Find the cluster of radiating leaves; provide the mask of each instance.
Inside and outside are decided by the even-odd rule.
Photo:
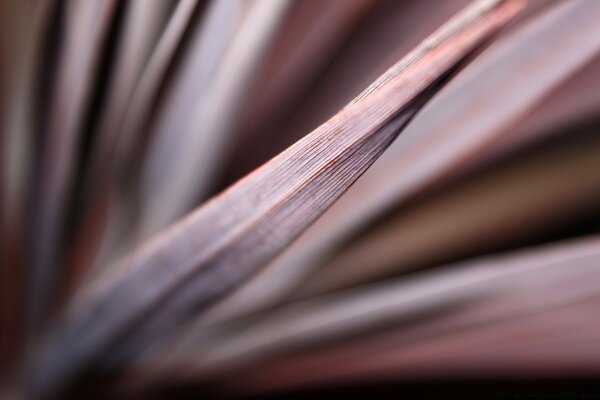
[[[127,1],[42,0],[3,3],[0,7],[0,89],[1,179],[0,360],[4,365],[0,393],[52,398],[99,390],[106,396],[156,395],[155,389],[185,386],[225,396],[257,395],[333,384],[457,376],[594,373],[600,362],[597,322],[600,264],[597,205],[600,198],[600,88],[596,78],[600,68],[600,3],[594,0],[542,1],[499,0],[398,2],[381,0]]]

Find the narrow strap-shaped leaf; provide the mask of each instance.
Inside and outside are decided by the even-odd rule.
[[[157,307],[171,307],[171,327],[180,322],[190,312],[206,305],[228,291],[278,254],[332,204],[377,158],[396,137],[401,129],[447,78],[469,55],[516,15],[523,8],[520,1],[478,1],[454,18],[386,73],[354,101],[315,131],[153,240],[125,261],[117,273],[106,276],[75,300],[74,306],[41,345],[32,365],[32,386],[37,393],[51,393],[67,383],[110,348],[128,335],[135,333],[135,326],[154,315]]]
[[[508,128],[517,122],[562,83],[595,58],[600,50],[600,27],[591,8],[600,13],[600,3],[593,0],[575,0],[553,4],[543,13],[496,42],[471,64],[432,101],[406,130],[404,141],[397,141],[349,192],[280,257],[230,297],[214,307],[206,315],[207,321],[223,320],[276,303],[334,252],[374,219],[380,217],[391,208],[448,177],[456,176],[487,156],[490,148],[503,146],[513,134]],[[391,175],[396,179],[380,179]]]
[[[166,90],[149,132],[149,146],[141,169],[140,178],[141,194],[139,202],[142,239],[146,239],[178,218],[192,206],[189,198],[183,199],[178,197],[184,191],[190,191],[196,183],[182,178],[196,171],[198,181],[205,179],[203,170],[194,171],[193,165],[188,161],[191,157],[200,163],[208,157],[201,154],[194,154],[194,150],[200,152],[211,147],[203,144],[201,139],[212,131],[204,132],[205,120],[198,124],[196,118],[203,107],[210,106],[211,87],[220,69],[244,13],[244,3],[233,0],[208,2],[207,9],[202,17],[202,23],[196,27],[169,85]],[[185,186],[182,190],[181,183]]]
[[[236,325],[211,337],[209,342],[200,341],[203,332],[199,331],[172,347],[171,357],[159,356],[149,368],[164,366],[181,371],[189,378],[202,376],[209,368],[237,367],[264,357],[291,353],[290,373],[300,380],[323,379],[336,375],[334,365],[345,365],[348,359],[356,360],[356,365],[347,371],[360,372],[362,362],[369,363],[372,358],[385,358],[389,352],[393,353],[394,365],[401,367],[406,360],[401,355],[411,353],[415,347],[422,351],[432,342],[451,341],[466,331],[476,331],[510,320],[524,320],[542,313],[552,313],[566,306],[588,304],[600,294],[599,273],[600,239],[597,235],[556,244],[506,253],[451,265],[436,271],[431,271],[406,279],[400,279],[342,293],[324,296],[282,307],[257,323],[241,329]],[[362,332],[372,333],[336,346],[336,340],[352,337]],[[273,374],[279,361],[265,368]],[[294,355],[294,349],[307,349],[307,345],[314,348]],[[257,373],[254,379],[265,379],[263,371]],[[303,377],[302,368],[312,372]],[[278,379],[271,379],[273,385],[279,385]]]
[[[34,94],[33,85],[34,67],[42,29],[48,13],[45,6],[36,7],[34,1],[4,2],[0,5],[0,52],[3,66],[0,70],[0,364],[6,366],[0,374],[1,381],[4,373],[8,373],[9,356],[14,356],[19,338],[22,334],[24,306],[19,300],[25,287],[23,258],[25,233],[23,229],[26,213],[25,201],[28,193],[28,180],[31,174],[33,134],[31,124],[32,115],[31,100]],[[33,29],[25,27],[21,20],[32,21]]]
[[[107,202],[108,185],[111,177],[110,171],[113,165],[116,142],[123,133],[121,129],[128,105],[139,78],[169,17],[171,2],[153,2],[149,4],[144,0],[135,0],[125,3],[122,30],[115,51],[114,67],[106,84],[106,92],[102,107],[96,117],[96,123],[88,124],[92,130],[89,158],[84,164],[80,174],[81,208],[85,210],[73,236],[77,239],[70,247],[67,283],[63,285],[67,294],[71,292],[71,288],[76,285],[81,278],[93,268],[93,261],[98,259],[95,254],[101,244],[101,234],[108,231],[106,224],[98,221],[103,213],[98,210]]]
[[[434,271],[412,279],[402,279],[344,293],[335,294],[291,305],[273,313],[255,326],[241,331],[231,337],[222,336],[218,341],[221,345],[207,346],[207,355],[199,358],[198,363],[229,359],[237,362],[255,352],[262,354],[335,338],[342,338],[395,319],[401,322],[419,314],[457,304],[468,305],[485,310],[471,315],[468,322],[457,318],[458,323],[471,323],[476,320],[482,323],[520,315],[540,308],[551,309],[566,302],[581,301],[600,294],[600,284],[596,283],[585,286],[580,283],[598,276],[600,269],[597,264],[600,256],[598,237],[576,241],[553,247],[549,246],[518,252],[503,254],[447,267],[440,272]],[[552,296],[539,296],[543,292],[553,292]],[[404,330],[411,331],[407,325]]]
[[[105,107],[102,112],[98,128],[99,133],[98,144],[90,161],[92,173],[91,178],[95,178],[106,163],[111,161],[114,147],[119,135],[124,134],[121,130],[124,117],[139,78],[146,66],[169,16],[169,2],[157,2],[148,4],[142,0],[135,0],[129,3],[125,13],[124,32],[119,40],[113,76],[107,84],[109,88]]]
[[[54,297],[59,274],[56,273],[57,262],[60,257],[60,247],[64,221],[67,215],[68,195],[74,179],[74,171],[80,137],[86,110],[91,100],[94,79],[100,65],[101,49],[106,39],[118,5],[118,1],[112,0],[100,3],[72,1],[65,2],[66,29],[64,42],[60,50],[59,67],[52,85],[52,96],[47,123],[47,131],[43,132],[44,147],[41,157],[37,191],[34,196],[34,218],[35,225],[32,231],[31,266],[30,323],[32,328],[36,329],[47,319]]]
[[[538,140],[548,133],[553,133],[559,128],[566,128],[570,125],[575,125],[580,121],[589,121],[596,117],[600,108],[600,83],[597,78],[598,71],[600,71],[600,51],[598,51],[593,60],[589,62],[575,74],[560,85],[529,115],[522,122],[518,123],[501,143],[497,142],[493,148],[489,148],[489,156],[493,157],[504,153],[509,149],[518,147],[522,144]]]
[[[294,115],[301,107],[303,100],[310,95],[339,52],[345,47],[350,37],[356,35],[356,30],[380,2],[372,0],[352,0],[340,2],[336,0],[327,0],[315,2],[294,2],[278,35],[256,85],[258,89],[244,114],[244,119],[227,155],[228,160],[221,170],[225,183],[242,176],[274,155],[303,136],[293,136],[292,130],[281,127],[284,123],[301,129],[295,122]],[[396,25],[404,25],[403,21],[395,20]],[[354,63],[352,71],[356,72],[357,65]],[[394,58],[393,62],[400,59],[402,55]],[[290,134],[297,139],[290,141]],[[306,135],[310,128],[301,132]],[[366,84],[373,80],[366,78]],[[364,88],[364,83],[357,91]]]
[[[424,340],[387,337],[381,340],[371,339],[346,343],[331,349],[325,349],[276,360],[265,365],[254,365],[250,368],[244,368],[218,382],[227,390],[235,393],[259,397],[270,391],[292,390],[345,382],[380,383],[384,380],[396,382],[404,380],[446,378],[450,376],[471,382],[478,379],[492,376],[515,377],[534,377],[538,379],[549,379],[553,377],[592,376],[597,373],[600,356],[600,339],[597,334],[600,324],[590,316],[600,312],[600,304],[596,294],[595,298],[578,301],[543,310],[538,310],[527,316],[516,316],[446,334],[430,333]],[[203,382],[199,376],[177,375],[195,384]]]
[[[142,240],[155,233],[186,213],[201,199],[207,199],[227,144],[235,128],[239,123],[239,115],[251,98],[252,84],[290,3],[288,0],[280,0],[274,4],[269,0],[249,2],[249,8],[235,31],[235,13],[228,11],[218,18],[208,19],[195,56],[179,82],[180,86],[165,118],[158,121],[158,127],[141,176],[142,195],[141,200],[140,235]],[[228,23],[232,25],[231,32],[223,32]],[[226,2],[215,2],[217,9]],[[234,1],[233,5],[239,8],[241,3]]]
[[[299,287],[298,297],[309,296],[375,280],[424,266],[438,264],[446,258],[463,257],[474,251],[478,253],[512,244],[518,244],[527,237],[539,231],[560,228],[567,221],[595,210],[600,199],[600,180],[596,171],[600,170],[600,138],[586,138],[563,142],[551,149],[536,153],[528,153],[517,161],[503,165],[462,186],[423,202],[405,212],[399,212],[390,216],[380,225],[343,250]],[[574,128],[569,128],[569,135],[575,135]]]
[[[157,43],[144,68],[132,93],[119,130],[119,134],[116,139],[113,164],[109,165],[110,171],[110,181],[107,217],[99,239],[99,249],[90,269],[92,275],[108,264],[128,249],[131,241],[126,232],[128,228],[133,222],[130,208],[127,200],[131,194],[131,190],[123,189],[121,183],[130,176],[132,168],[132,159],[136,159],[136,151],[143,146],[145,135],[144,129],[150,120],[153,107],[157,101],[159,91],[166,77],[187,30],[194,21],[194,17],[201,2],[197,0],[182,0],[175,7]]]

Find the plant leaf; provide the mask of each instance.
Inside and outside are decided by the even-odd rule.
[[[519,1],[478,1],[459,14],[383,75],[335,116],[296,144],[154,239],[126,260],[117,273],[108,274],[74,299],[73,307],[45,340],[33,358],[31,380],[34,393],[55,393],[121,341],[135,336],[137,326],[163,320],[154,339],[164,330],[178,325],[193,312],[204,307],[230,290],[278,254],[332,204],[379,156],[420,108],[461,64],[472,53],[518,13],[524,5]]]
[[[498,143],[510,142],[510,133],[519,134],[508,129],[520,120],[556,88],[595,58],[600,50],[600,27],[595,18],[595,13],[600,12],[600,3],[595,1],[577,0],[554,4],[545,12],[496,42],[471,64],[432,101],[406,130],[404,140],[395,142],[386,153],[345,196],[281,256],[227,299],[217,304],[203,316],[207,323],[224,320],[265,308],[278,303],[326,259],[368,224],[394,207],[430,187],[483,162],[489,152],[482,151]],[[396,177],[391,180],[380,177]]]
[[[600,287],[598,262],[600,258],[600,237],[596,236],[497,255],[451,265],[415,276],[321,297],[282,307],[254,325],[235,326],[214,336],[207,342],[200,331],[171,348],[177,349],[170,356],[162,354],[149,365],[149,373],[154,368],[179,371],[180,378],[198,382],[210,377],[209,369],[235,367],[231,375],[224,374],[231,388],[244,391],[254,387],[279,388],[332,380],[368,378],[375,371],[389,371],[397,378],[414,376],[413,372],[434,374],[443,359],[445,370],[449,372],[461,367],[460,359],[468,359],[471,369],[462,368],[468,374],[477,374],[477,364],[493,369],[503,365],[480,358],[487,350],[501,361],[502,352],[511,348],[495,342],[492,353],[485,341],[498,336],[508,344],[515,344],[514,350],[532,343],[521,338],[511,341],[510,334],[525,332],[536,343],[552,348],[552,339],[592,338],[596,344],[598,323],[589,324],[589,308],[598,309],[598,298]],[[556,366],[565,370],[587,360],[597,363],[598,353],[572,352],[573,362],[561,363],[561,357],[568,347],[555,352],[531,352],[530,357],[540,356],[550,358]],[[565,336],[564,332],[576,314],[587,320],[588,328]],[[503,361],[511,367],[522,363],[514,352]],[[254,361],[278,355],[274,360],[256,368]],[[530,372],[545,365],[540,361],[533,365],[523,365],[523,370]],[[542,328],[547,324],[561,329],[550,334]],[[356,336],[362,332],[372,333],[365,336]],[[295,349],[304,349],[298,354],[293,354]]]
[[[380,279],[420,267],[439,264],[444,258],[467,257],[475,248],[477,253],[493,250],[508,242],[514,245],[537,232],[549,231],[560,227],[562,222],[591,213],[600,200],[600,181],[596,172],[600,169],[600,138],[586,136],[582,138],[567,138],[551,148],[534,153],[530,152],[507,165],[503,165],[445,194],[437,194],[429,201],[420,201],[416,207],[387,217],[382,224],[343,250],[302,284],[296,296],[311,296]],[[572,136],[578,133],[571,128],[568,134]],[[597,125],[592,128],[596,136]]]
[[[86,107],[90,101],[94,75],[99,67],[102,44],[106,38],[117,7],[117,0],[110,0],[101,3],[70,1],[65,2],[66,24],[65,41],[61,50],[57,75],[54,79],[50,109],[42,137],[45,145],[41,154],[37,190],[33,197],[35,199],[32,235],[30,284],[29,314],[31,329],[37,329],[48,317],[54,302],[60,274],[56,271],[61,252],[60,247],[67,211],[69,191],[74,179],[74,169],[78,147],[78,141],[83,125]]]

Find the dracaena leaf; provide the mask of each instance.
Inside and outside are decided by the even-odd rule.
[[[479,1],[468,7],[390,69],[340,112],[296,144],[153,239],[124,261],[120,268],[101,278],[75,298],[73,306],[63,319],[45,339],[33,360],[32,385],[38,393],[57,390],[103,356],[105,351],[143,334],[153,340],[163,331],[180,323],[192,312],[201,309],[230,290],[279,253],[332,204],[382,153],[420,108],[470,55],[522,9],[522,3],[517,1]]]

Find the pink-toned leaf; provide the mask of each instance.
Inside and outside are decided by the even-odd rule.
[[[203,308],[229,291],[279,253],[332,204],[382,153],[419,109],[474,50],[484,43],[523,8],[520,1],[478,1],[449,22],[383,75],[337,115],[274,159],[155,238],[124,261],[120,269],[105,276],[74,299],[73,306],[45,339],[32,359],[32,388],[38,393],[58,390],[120,343],[135,336],[139,329],[155,339],[163,330],[174,327],[195,311]],[[153,326],[157,319],[162,323]]]

